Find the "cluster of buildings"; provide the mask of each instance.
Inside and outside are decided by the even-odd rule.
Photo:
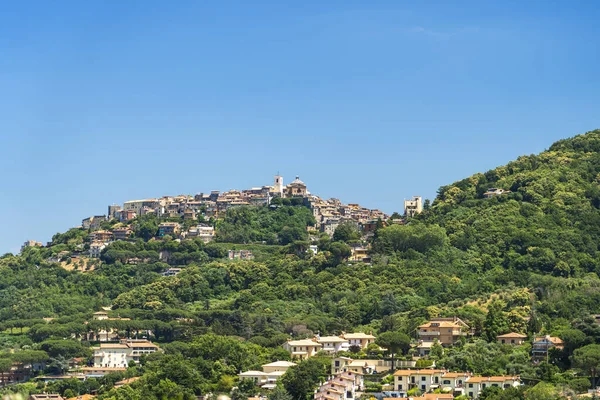
[[[380,219],[385,221],[389,216],[377,209],[369,209],[356,204],[343,204],[337,199],[324,200],[308,191],[307,186],[298,176],[290,183],[285,186],[281,175],[275,175],[273,184],[244,190],[232,190],[224,192],[212,191],[208,194],[200,193],[194,196],[185,195],[127,201],[122,206],[112,205],[108,207],[108,216],[89,217],[83,227],[93,228],[94,221],[101,221],[102,217],[110,219],[115,218],[123,221],[127,221],[141,215],[153,214],[159,217],[182,217],[186,219],[196,219],[198,215],[208,218],[217,218],[231,208],[242,206],[256,206],[269,205],[274,198],[291,198],[302,199],[302,203],[310,207],[317,222],[315,228],[332,236],[338,225],[343,222],[352,222],[362,227],[373,223]],[[422,205],[418,197],[418,207],[415,202],[415,212],[411,211],[411,215],[422,210]]]
[[[297,359],[302,360],[316,355],[320,350],[330,354],[334,354],[340,351],[349,351],[352,346],[356,346],[362,350],[366,349],[369,345],[375,342],[376,337],[369,333],[360,333],[344,333],[338,336],[320,336],[318,335],[311,339],[289,340],[283,344],[284,349],[288,351],[293,359]]]
[[[453,396],[467,395],[468,397],[476,399],[486,387],[497,387],[504,389],[520,386],[521,382],[519,376],[494,376],[484,377],[462,372],[450,372],[445,370],[431,369],[403,369],[397,371],[393,374],[394,378],[394,392],[400,397],[406,397],[409,390],[416,388],[425,393],[434,390],[439,389],[443,392],[447,392]]]

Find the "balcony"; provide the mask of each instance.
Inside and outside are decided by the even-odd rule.
[[[420,330],[419,333],[420,336],[440,336],[440,332],[438,331],[424,331]]]

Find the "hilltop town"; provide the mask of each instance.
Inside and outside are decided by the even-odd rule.
[[[325,200],[309,192],[306,184],[298,178],[285,186],[281,175],[275,175],[273,186],[265,186],[242,190],[232,190],[225,192],[213,191],[208,194],[165,196],[158,198],[125,201],[122,206],[113,204],[108,206],[107,214],[90,216],[83,219],[79,228],[90,231],[85,253],[74,251],[75,256],[84,255],[97,260],[110,242],[134,239],[134,231],[130,224],[140,217],[156,217],[160,222],[154,236],[159,238],[167,235],[175,239],[189,239],[198,238],[207,244],[214,239],[217,221],[225,216],[228,210],[244,207],[270,207],[275,208],[281,205],[295,205],[310,208],[315,223],[307,227],[314,240],[319,233],[332,237],[340,224],[353,224],[360,233],[365,243],[358,243],[352,247],[352,260],[368,260],[369,246],[367,242],[379,224],[384,225],[388,223],[404,223],[405,219],[396,213],[394,219],[377,209],[369,209],[356,204],[345,204],[334,198]],[[423,211],[423,199],[418,196],[404,202],[404,216],[410,218]],[[231,251],[230,258],[252,259],[252,253],[245,250]],[[30,246],[42,246],[42,243],[30,240],[24,243],[23,248]],[[73,254],[63,253],[58,255],[58,261]],[[317,251],[316,246],[310,246],[313,252]]]

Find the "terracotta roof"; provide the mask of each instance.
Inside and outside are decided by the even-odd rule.
[[[441,321],[437,322],[433,321],[435,322],[429,322],[425,324],[419,326],[419,329],[420,328],[440,327],[445,328],[462,328],[462,325],[457,324],[457,323],[446,321]]]
[[[527,335],[522,334],[514,332],[510,332],[512,333],[502,334],[504,335],[498,335],[497,338],[527,338]]]
[[[558,345],[562,345],[564,343],[561,339],[557,337],[546,336],[542,336],[540,337],[536,337],[534,341],[535,342],[542,341],[547,339],[548,340],[554,344]]]
[[[371,335],[372,334],[367,334],[360,332],[356,333],[347,333],[343,335],[345,339],[349,340],[352,339],[375,339],[375,336]]]

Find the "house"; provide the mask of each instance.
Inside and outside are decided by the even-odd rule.
[[[521,384],[519,377],[501,376],[482,377],[476,376],[468,378],[465,383],[464,394],[472,398],[478,398],[483,390],[488,387],[498,387],[504,390],[511,387],[515,387]]]
[[[293,359],[298,359],[302,360],[314,356],[323,346],[315,340],[311,339],[303,339],[301,340],[289,340],[283,344],[284,349],[288,351],[291,355]]]
[[[214,227],[206,224],[200,224],[190,228],[187,235],[189,237],[199,237],[205,244],[213,240],[215,233]]]
[[[238,375],[240,379],[250,379],[254,381],[256,385],[266,389],[274,389],[277,381],[290,367],[297,365],[296,363],[285,361],[277,361],[268,364],[262,365],[262,371],[249,371],[243,372]]]
[[[532,344],[532,357],[534,361],[540,361],[548,358],[549,350],[555,348],[561,350],[564,348],[564,343],[559,337],[546,336],[536,337]]]
[[[355,247],[353,246],[351,249],[351,255],[349,259],[351,261],[355,261],[370,262],[371,258],[369,254],[369,249],[366,247],[361,246]]]
[[[435,343],[435,341],[426,341],[420,340],[416,347],[417,350],[420,357],[426,357],[430,355],[431,349]]]
[[[180,268],[169,268],[160,275],[167,277],[175,276],[181,272],[183,270]]]
[[[99,258],[103,249],[106,247],[106,244],[101,242],[94,242],[90,244],[89,252],[89,256],[92,258]]]
[[[139,213],[133,210],[121,210],[120,213],[120,221],[126,222],[136,218],[138,214]]]
[[[107,320],[109,319],[108,314],[107,312],[103,311],[98,311],[93,314],[93,319],[96,320]]]
[[[419,196],[415,196],[410,200],[404,200],[404,215],[407,217],[413,217],[417,214],[421,213],[423,209],[422,198]]]
[[[231,260],[250,260],[254,259],[254,257],[251,251],[249,250],[229,250],[228,253],[228,258]]]
[[[342,372],[331,377],[318,388],[314,396],[314,400],[353,400],[358,398],[358,393],[364,389],[364,382],[363,375],[352,372]]]
[[[149,341],[145,340],[124,339],[117,343],[103,343],[98,347],[93,348],[94,354],[94,367],[127,368],[131,361],[138,362],[141,356],[153,353],[159,350],[158,346]]]
[[[195,220],[196,218],[196,212],[195,210],[191,208],[188,208],[184,210],[183,215],[184,220]]]
[[[322,350],[328,353],[332,354],[336,353],[340,351],[348,351],[350,345],[349,344],[348,340],[339,336],[317,336],[316,341],[322,345]]]
[[[109,242],[113,240],[113,233],[109,231],[103,230],[100,230],[90,233],[89,237],[90,241],[94,242]]]
[[[490,188],[483,194],[485,198],[489,198],[488,199],[493,197],[498,196],[505,194],[510,193],[510,190],[506,190],[499,188]]]
[[[417,388],[423,392],[427,392],[438,389],[448,392],[455,396],[464,395],[476,399],[485,388],[494,386],[504,389],[515,386],[519,386],[521,383],[519,377],[507,376],[499,376],[483,377],[461,372],[450,372],[443,370],[430,369],[416,370],[404,370],[399,370],[394,373],[394,390],[400,397],[405,396],[409,389]]]
[[[158,236],[162,237],[166,235],[174,236],[178,236],[181,231],[181,226],[179,223],[173,222],[164,222],[160,224],[159,225]]]
[[[102,222],[104,222],[107,220],[106,216],[102,215],[100,216],[93,216],[86,218],[82,220],[82,227],[85,229],[93,229],[91,230],[99,229]]]
[[[354,346],[358,346],[361,350],[367,348],[369,344],[374,343],[376,337],[370,334],[366,334],[361,332],[357,333],[345,333],[340,336],[348,341],[349,347]]]
[[[331,370],[332,375],[341,372],[350,371],[365,374],[379,373],[391,370],[391,360],[387,359],[363,359],[357,360],[347,357],[336,357],[332,359]],[[411,368],[416,366],[416,361],[404,361],[396,360],[396,367],[404,367]]]
[[[126,240],[130,238],[133,232],[131,229],[124,227],[120,228],[116,228],[112,230],[114,240]]]
[[[507,344],[515,346],[522,345],[527,339],[527,335],[522,334],[514,332],[513,332],[497,336],[497,342],[500,344]]]
[[[436,338],[442,346],[449,346],[454,344],[460,340],[460,338],[468,334],[464,331],[469,328],[463,321],[455,317],[453,318],[439,318],[433,319],[429,322],[418,327],[419,331],[418,332],[419,339],[424,342],[433,342]]]

